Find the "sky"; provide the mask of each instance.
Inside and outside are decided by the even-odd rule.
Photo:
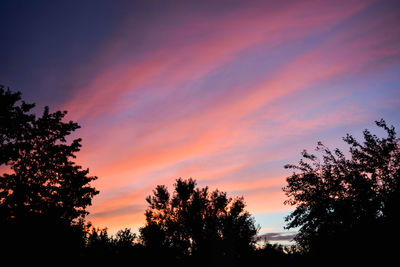
[[[261,228],[260,233],[278,241],[294,234],[292,230],[284,230],[284,218],[295,208],[283,204],[286,198],[282,190],[291,171],[282,168],[285,164],[298,162],[303,148],[312,151],[319,140],[331,148],[339,147],[346,151],[342,138],[348,133],[360,138],[365,128],[375,130],[374,121],[383,118],[390,124],[400,127],[400,5],[398,1],[234,1],[75,1],[0,1],[0,83],[14,91],[21,91],[24,101],[36,103],[38,115],[47,104],[51,111],[68,110],[67,120],[77,121],[82,127],[71,137],[84,139],[76,162],[98,177],[93,184],[101,193],[94,198],[88,218],[96,227],[106,227],[112,232],[125,228],[136,230],[144,224],[145,199],[158,184],[165,184],[171,191],[176,178],[195,178],[199,186],[226,191],[230,197],[243,196],[249,210]]]

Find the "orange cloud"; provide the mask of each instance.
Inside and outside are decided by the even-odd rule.
[[[144,199],[158,183],[171,185],[177,177],[191,177],[220,190],[245,194],[245,199],[251,212],[287,210],[283,205],[284,195],[280,189],[284,182],[284,175],[275,169],[264,171],[259,165],[285,160],[293,154],[293,149],[282,141],[292,144],[298,141],[293,135],[306,139],[310,133],[319,132],[331,126],[350,125],[364,120],[367,115],[360,107],[340,104],[329,110],[324,106],[351,95],[344,84],[338,92],[331,92],[324,100],[311,98],[306,106],[293,108],[298,100],[294,96],[301,96],[311,90],[321,92],[342,81],[347,81],[349,74],[360,75],[371,62],[379,62],[383,57],[400,53],[389,33],[399,34],[397,29],[388,29],[386,34],[376,33],[370,36],[354,27],[337,30],[345,20],[354,15],[371,3],[363,1],[350,1],[345,8],[336,3],[310,1],[281,7],[239,10],[206,21],[196,17],[184,27],[177,27],[157,49],[135,60],[112,59],[116,49],[128,46],[117,35],[103,51],[102,60],[111,60],[110,68],[105,68],[84,88],[78,89],[80,93],[66,103],[65,108],[71,111],[71,116],[85,123],[84,144],[80,161],[91,168],[92,172],[100,177],[96,184],[103,195],[97,197],[91,211],[95,222],[102,225],[119,221],[113,225],[139,221],[144,217],[138,210],[145,205]],[[240,83],[223,70],[232,66],[244,71],[253,72],[240,67],[249,54],[272,54],[276,51],[282,52],[282,58],[271,68],[259,69],[253,80]],[[288,45],[292,42],[324,34],[319,41],[299,49]],[[289,51],[290,57],[285,57],[285,50],[279,46],[288,46],[297,52]],[[212,81],[215,75],[220,80],[233,80],[222,85]],[[366,23],[372,27],[384,23],[372,20]],[[303,114],[319,109],[319,113],[309,116]],[[254,66],[261,66],[260,62],[252,62]],[[194,93],[199,84],[203,85]],[[268,146],[267,152],[261,149]]]

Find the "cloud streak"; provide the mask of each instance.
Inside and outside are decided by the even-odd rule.
[[[292,241],[296,234],[295,232],[288,232],[290,233],[284,232],[278,232],[276,233],[270,233],[264,234],[259,236],[259,238],[263,240],[264,239],[270,242],[283,241]]]

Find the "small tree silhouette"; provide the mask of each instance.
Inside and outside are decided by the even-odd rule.
[[[145,246],[159,250],[168,249],[176,253],[176,257],[183,259],[190,257],[200,265],[206,261],[210,264],[222,261],[231,266],[243,259],[253,250],[256,236],[258,229],[255,225],[253,217],[244,209],[245,205],[242,198],[229,198],[225,192],[215,191],[211,192],[206,188],[196,188],[196,181],[191,179],[186,180],[178,179],[174,185],[175,189],[171,197],[166,187],[161,185],[157,186],[152,195],[146,199],[149,205],[146,211],[146,225],[140,229],[141,237]]]

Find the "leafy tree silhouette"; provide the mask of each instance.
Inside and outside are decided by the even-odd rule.
[[[191,179],[186,180],[177,179],[172,197],[164,185],[157,186],[152,195],[146,198],[149,206],[145,213],[146,219],[146,225],[140,229],[141,237],[145,246],[156,251],[164,251],[163,255],[168,254],[174,254],[178,262],[188,265],[220,265],[233,266],[243,261],[254,250],[255,239],[258,229],[255,225],[254,219],[245,209],[244,198],[229,198],[225,192],[216,191],[210,192],[208,187],[198,188],[195,180]]]
[[[80,258],[88,261],[86,263],[92,264],[96,263],[101,264],[107,263],[114,264],[124,264],[134,256],[138,260],[145,260],[143,246],[136,242],[137,235],[127,228],[120,230],[114,235],[109,235],[107,228],[97,228],[90,225],[86,237],[86,247],[84,251],[84,257]]]
[[[89,256],[94,258],[98,258],[98,260],[102,260],[106,259],[112,255],[113,253],[113,246],[112,237],[110,237],[107,231],[107,228],[100,229],[98,228],[92,227],[88,232],[86,239],[86,255],[90,255]]]
[[[299,227],[299,232],[295,239],[304,251],[308,251],[315,258],[328,260],[333,264],[337,264],[337,260],[352,259],[352,264],[362,261],[370,263],[378,259],[382,263],[382,259],[389,259],[395,253],[388,236],[395,240],[399,240],[399,236],[400,174],[400,140],[397,136],[393,126],[388,127],[383,119],[375,123],[386,132],[387,136],[383,138],[379,138],[368,130],[363,131],[364,142],[362,144],[349,134],[343,139],[350,147],[348,160],[343,152],[338,149],[332,151],[319,142],[316,151],[322,154],[321,158],[304,150],[298,165],[286,165],[285,168],[294,169],[293,174],[287,178],[287,185],[283,190],[289,198],[285,204],[296,205],[295,209],[286,219],[288,228]]]
[[[116,247],[118,252],[124,254],[124,252],[130,249],[134,244],[137,237],[136,234],[131,231],[131,229],[126,228],[122,230],[120,230],[118,231],[115,236],[113,242],[114,243]]]
[[[14,93],[0,85],[0,165],[8,169],[0,178],[0,219],[2,235],[2,243],[10,250],[34,254],[46,247],[47,252],[56,254],[65,252],[60,247],[71,249],[80,247],[84,245],[84,217],[88,214],[86,207],[90,205],[92,198],[99,192],[89,184],[97,177],[88,176],[89,169],[83,169],[72,161],[81,146],[81,139],[75,139],[68,143],[66,137],[79,128],[78,124],[72,121],[66,122],[62,121],[67,112],[63,111],[49,112],[49,108],[45,107],[42,116],[37,117],[30,112],[35,105],[21,101],[21,92]]]

